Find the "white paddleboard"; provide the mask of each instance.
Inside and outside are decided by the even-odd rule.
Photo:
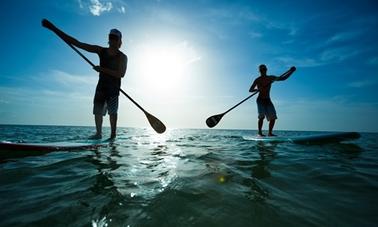
[[[256,141],[267,142],[289,142],[303,144],[328,143],[339,142],[349,140],[358,139],[360,136],[360,134],[356,132],[340,132],[338,133],[326,133],[310,135],[296,136],[271,136],[273,137],[265,136],[264,137],[260,136],[242,137],[246,140]]]
[[[0,142],[0,161],[4,159],[17,158],[32,156],[42,155],[50,152],[65,151],[73,151],[92,150],[104,145],[100,143],[89,143],[67,142],[45,143],[19,143],[4,141]]]

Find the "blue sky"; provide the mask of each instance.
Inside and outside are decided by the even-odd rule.
[[[111,28],[117,28],[123,32],[123,45],[120,49],[129,56],[128,70],[121,87],[147,110],[160,119],[170,128],[206,128],[205,121],[207,117],[223,112],[249,95],[248,90],[254,78],[258,75],[257,66],[263,63],[268,66],[268,74],[279,75],[294,65],[298,70],[286,81],[273,84],[271,96],[278,113],[276,129],[287,130],[353,131],[378,132],[378,48],[376,42],[378,38],[378,4],[375,0],[347,1],[309,1],[305,0],[287,1],[206,1],[98,0],[15,1],[3,1],[0,16],[1,34],[0,89],[0,124],[94,125],[92,111],[92,100],[98,77],[91,67],[52,33],[40,26],[41,19],[47,18],[64,31],[83,42],[107,46],[107,34]],[[256,129],[257,113],[255,99],[251,99],[224,117],[216,128]],[[144,116],[126,97],[120,96],[119,126],[150,127]],[[94,62],[99,63],[96,55],[83,52]],[[109,125],[106,118],[105,126]]]

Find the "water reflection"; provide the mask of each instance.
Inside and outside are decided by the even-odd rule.
[[[178,163],[180,156],[176,153],[181,151],[173,144],[167,143],[171,136],[169,132],[165,135],[152,134],[147,134],[143,133],[129,137],[125,137],[95,151],[91,161],[96,167],[98,171],[95,182],[90,189],[93,192],[100,205],[95,206],[92,220],[97,220],[95,223],[101,222],[102,218],[106,216],[108,220],[113,220],[113,225],[116,216],[120,215],[116,220],[127,220],[130,212],[134,213],[133,217],[143,216],[143,207],[165,190],[177,176],[177,171]],[[127,210],[128,214],[123,214]]]
[[[277,146],[277,143],[267,143],[269,144],[259,141],[257,141],[256,148],[258,152],[260,159],[254,161],[254,165],[252,167],[251,176],[255,178],[260,179],[266,178],[271,176],[271,174],[268,167],[269,163],[276,157],[276,153],[275,150]]]
[[[254,159],[251,163],[250,173],[250,177],[244,180],[243,184],[249,188],[250,190],[246,192],[248,198],[253,201],[258,202],[265,202],[269,197],[269,191],[264,184],[262,180],[271,177],[271,173],[269,169],[269,164],[275,159],[276,155],[275,148],[276,150],[277,144],[275,143],[266,143],[258,141],[252,149],[258,153],[258,159]]]
[[[95,177],[95,183],[88,189],[94,193],[94,198],[91,198],[91,203],[88,205],[92,207],[91,218],[92,222],[92,226],[107,226],[107,222],[108,223],[112,221],[112,215],[116,214],[115,210],[116,212],[123,204],[127,204],[127,198],[122,195],[119,190],[116,184],[112,172],[120,168],[121,165],[117,162],[117,157],[121,157],[120,156],[117,145],[109,142],[109,145],[105,147],[101,147],[94,152],[94,155],[91,159],[91,163],[95,165],[98,172]]]

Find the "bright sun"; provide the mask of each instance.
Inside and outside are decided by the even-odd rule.
[[[179,89],[183,84],[188,75],[188,68],[191,63],[200,60],[194,52],[192,48],[189,48],[187,42],[183,42],[172,46],[156,45],[147,45],[145,44],[139,49],[138,58],[134,60],[138,61],[138,77],[142,78],[143,85],[150,91],[161,94],[171,94]]]

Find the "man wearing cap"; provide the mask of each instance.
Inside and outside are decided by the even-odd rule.
[[[96,53],[99,55],[100,61],[100,65],[93,68],[99,73],[99,78],[94,99],[93,113],[95,117],[96,130],[96,134],[90,137],[92,139],[102,139],[102,127],[103,117],[108,111],[111,127],[111,134],[110,138],[114,139],[116,136],[117,116],[119,91],[121,84],[121,79],[126,73],[128,57],[119,50],[122,43],[122,35],[120,31],[116,29],[111,29],[108,38],[109,48],[83,43],[63,32],[50,22],[44,20],[42,25],[54,32],[66,42],[89,52]]]

